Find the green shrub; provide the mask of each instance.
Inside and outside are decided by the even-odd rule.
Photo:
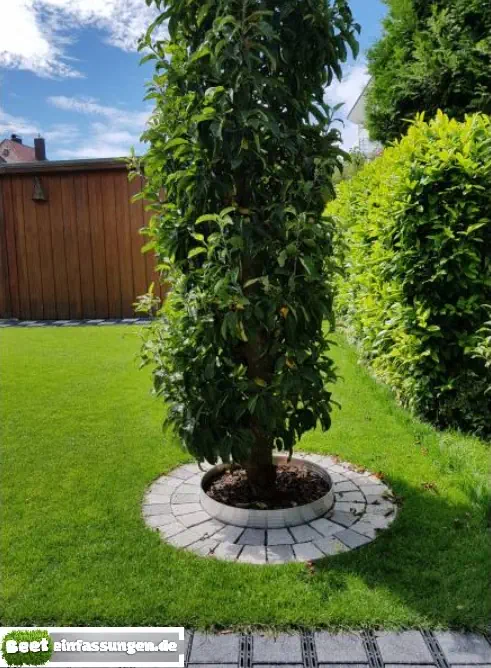
[[[329,205],[328,212],[333,215],[343,239],[342,250],[345,274],[338,286],[338,308],[364,356],[378,376],[392,387],[402,402],[440,427],[453,426],[487,436],[491,435],[490,340],[486,324],[491,296],[491,121],[487,115],[473,115],[460,124],[440,112],[429,124],[420,116],[404,138],[363,169],[354,179],[339,184],[337,200]]]
[[[331,127],[332,110],[324,103],[325,89],[341,71],[349,49],[356,55],[358,27],[346,1],[289,0],[283,3],[252,0],[146,0],[161,12],[141,43],[156,67],[147,97],[155,101],[155,109],[144,137],[150,147],[143,159],[145,179],[144,195],[153,214],[146,233],[172,288],[173,313],[149,331],[142,357],[154,365],[154,387],[168,405],[167,422],[174,427],[187,450],[200,461],[233,461],[245,465],[250,483],[259,492],[269,494],[274,486],[273,447],[291,451],[300,436],[318,424],[326,430],[330,425],[331,395],[325,383],[334,380],[333,363],[328,356],[329,343],[323,334],[323,321],[332,317],[332,229],[322,221],[325,197],[334,194],[332,175],[343,163],[339,132]],[[163,41],[155,29],[168,19],[169,40]]]

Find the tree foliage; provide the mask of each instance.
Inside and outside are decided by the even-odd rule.
[[[155,112],[143,138],[151,144],[143,160],[146,183],[143,194],[154,212],[147,233],[172,289],[173,317],[160,319],[145,343],[145,358],[154,364],[155,389],[168,404],[168,419],[197,460],[247,462],[249,474],[257,479],[270,466],[272,446],[291,450],[297,438],[320,422],[324,430],[330,426],[331,395],[324,385],[335,378],[322,328],[323,320],[332,318],[332,277],[334,270],[331,224],[321,219],[326,198],[333,195],[332,174],[342,163],[339,131],[330,128],[331,110],[324,102],[325,87],[339,76],[349,48],[356,53],[358,29],[345,0],[167,0],[152,0],[161,11],[142,43],[156,69],[146,97],[155,101]],[[154,29],[168,20],[169,40],[158,40]]]
[[[387,143],[405,133],[409,122],[418,112],[425,112],[428,118],[433,117],[439,108],[451,117],[462,121],[466,113],[478,112],[491,113],[491,3],[477,0],[386,0],[390,10],[384,22],[384,34],[368,53],[369,69],[372,76],[367,102],[367,123],[372,139]]]
[[[403,139],[366,166],[352,180],[343,182],[338,188],[338,199],[329,205],[329,210],[344,233],[346,279],[339,282],[339,305],[345,321],[365,358],[378,376],[393,388],[402,402],[441,427],[458,427],[491,438],[491,216],[491,119],[481,114],[469,116],[462,124],[440,113],[428,125],[420,117]]]

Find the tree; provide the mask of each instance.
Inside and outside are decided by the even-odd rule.
[[[463,120],[466,113],[480,111],[491,114],[491,3],[480,0],[386,0],[390,11],[384,22],[384,35],[368,53],[369,69],[372,79],[368,94],[367,107],[368,127],[371,138],[386,144],[405,133],[411,120],[417,113],[424,112],[429,120],[440,109],[453,118]]]
[[[196,459],[215,463],[219,457],[245,466],[252,489],[265,496],[274,486],[273,447],[292,451],[296,439],[319,423],[326,430],[330,425],[331,394],[324,385],[334,379],[333,363],[326,355],[329,345],[323,334],[323,320],[332,318],[332,226],[322,218],[326,197],[333,196],[332,173],[343,162],[339,131],[330,128],[331,113],[324,101],[325,87],[341,74],[340,63],[346,59],[348,46],[356,54],[358,27],[345,0],[206,0],[146,0],[162,11],[141,42],[157,68],[146,97],[156,102],[149,128],[142,137],[151,144],[142,161],[146,184],[142,193],[154,212],[147,232],[173,293],[168,304],[173,316],[159,320],[144,345],[144,358],[154,364],[154,387],[168,405],[167,419]],[[155,31],[168,20],[169,40],[158,39]]]

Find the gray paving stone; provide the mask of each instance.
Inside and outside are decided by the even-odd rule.
[[[329,518],[328,519],[340,525],[340,526],[349,527],[357,521],[357,517],[350,513],[342,512],[336,509],[335,509],[325,517]]]
[[[430,667],[437,665],[435,664],[413,664],[415,663],[409,664],[405,663],[395,664],[385,663],[383,668],[415,668],[416,665],[419,668],[432,668]],[[484,668],[484,666],[480,666],[479,668]],[[338,668],[338,666],[334,667]]]
[[[200,498],[199,492],[193,493],[180,493],[178,490],[171,498],[172,504],[179,504],[198,503]]]
[[[321,538],[323,534],[321,534],[309,525],[305,524],[289,528],[294,538],[297,543],[304,543]]]
[[[203,666],[206,666],[206,668],[231,668],[236,666],[238,664],[234,663],[219,663],[221,664],[213,663],[200,664],[194,663],[188,663],[186,668],[203,668]]]
[[[365,484],[361,483],[360,488],[365,496],[370,496],[374,495],[377,496],[382,495],[389,490],[385,485],[381,484]]]
[[[179,492],[182,493],[198,493],[199,495],[200,489],[200,485],[198,484],[194,484],[189,481],[185,481],[179,487]]]
[[[343,502],[365,504],[365,498],[363,494],[358,491],[338,492],[336,490],[336,503]]]
[[[240,536],[236,544],[243,545],[252,545],[261,546],[265,545],[265,530],[261,529],[256,529],[248,528],[250,529],[245,529],[241,536]]]
[[[312,453],[308,453],[305,458],[305,459],[314,463],[322,465],[322,462],[324,458],[322,455]]]
[[[435,632],[434,634],[447,659],[450,664],[461,664],[470,665],[491,663],[491,647],[487,642],[484,637],[472,633],[462,634],[451,632]]]
[[[145,517],[145,523],[149,526],[153,528],[158,528],[158,527],[176,523],[176,519],[173,514],[159,514]]]
[[[206,539],[201,539],[193,544],[189,545],[187,549],[197,554],[202,556],[206,556],[213,553],[220,543],[220,542],[212,538],[204,538]]]
[[[299,664],[283,663],[279,664],[277,663],[271,664],[273,663],[253,663],[253,668],[303,668],[303,664]],[[338,668],[337,666],[334,668]]]
[[[370,522],[361,520],[354,525],[353,529],[358,533],[371,539],[375,539],[380,529],[376,527]]]
[[[397,509],[395,505],[390,502],[384,500],[378,503],[368,503],[364,510],[368,514],[375,514],[380,515],[395,516]]]
[[[390,499],[387,495],[381,494],[366,494],[367,504],[372,504],[376,505],[385,504],[394,505]]]
[[[356,524],[357,528],[359,524],[370,524],[373,528],[382,529],[387,528],[393,520],[395,516],[391,516],[385,517],[384,515],[371,513],[365,513],[358,523]]]
[[[275,638],[267,636],[253,635],[253,652],[252,650],[253,663],[279,663],[287,661],[294,664],[297,663],[302,664],[302,659],[301,640],[299,635],[280,634]]]
[[[170,503],[171,496],[172,494],[172,490],[168,490],[168,492],[164,493],[159,493],[151,491],[145,495],[144,500],[144,505],[162,504],[166,504]]]
[[[143,516],[147,517],[155,515],[171,515],[172,513],[170,504],[145,504],[143,507]]]
[[[201,473],[199,466],[197,463],[189,463],[181,466],[180,469],[183,470],[190,472],[190,473],[195,475],[196,474]]]
[[[333,664],[325,663],[320,663],[318,664],[319,668],[354,668],[369,668],[369,664],[365,664],[343,663],[338,663],[333,666]]]
[[[221,542],[218,546],[214,552],[214,556],[220,559],[230,561],[235,561],[243,548],[244,546],[225,542]]]
[[[181,524],[176,521],[175,522],[158,527],[159,532],[167,539],[169,539],[175,535],[184,531],[185,527]]]
[[[267,559],[268,563],[275,564],[280,564],[289,563],[296,560],[293,550],[291,545],[280,544],[266,547]]]
[[[281,529],[267,529],[267,546],[284,545],[289,545],[295,542],[290,532],[285,528]]]
[[[220,541],[225,542],[235,543],[244,531],[244,527],[239,527],[232,525],[226,525],[214,535],[215,539]]]
[[[324,537],[329,537],[340,531],[340,526],[337,524],[325,518],[320,518],[309,523],[311,526]]]
[[[168,474],[170,477],[175,478],[182,480],[187,480],[195,475],[195,473],[185,469],[183,466],[172,471]]]
[[[354,482],[350,481],[343,481],[334,484],[334,493],[341,492],[354,491],[358,491],[358,487],[357,486]]]
[[[202,477],[203,477],[203,473],[199,473],[186,480],[185,484],[191,485],[200,486]]]
[[[360,635],[355,633],[338,633],[318,632],[314,634],[317,652],[317,656],[319,663],[325,662],[336,663],[343,663],[357,662],[361,664],[368,663],[368,659],[363,645],[363,641]]]
[[[418,631],[405,631],[403,632],[376,632],[375,634],[382,658],[385,663],[433,664],[434,660],[420,632]]]
[[[152,483],[151,488],[165,487],[168,488],[176,488],[182,484],[181,480],[166,475],[159,478]]]
[[[189,660],[190,663],[208,663],[213,662],[214,664],[227,663],[238,663],[240,634],[234,634],[208,635],[210,634],[195,633],[193,638]]]
[[[196,542],[202,538],[202,534],[198,532],[193,529],[187,529],[168,538],[168,542],[175,547],[180,547],[184,548]]]
[[[295,554],[296,559],[301,562],[320,559],[326,556],[315,546],[313,542],[306,542],[304,543],[300,543],[293,545],[293,549]]]
[[[332,457],[328,456],[322,456],[320,461],[318,462],[319,464],[327,469],[329,469],[336,464],[336,462]]]
[[[341,512],[353,514],[355,518],[360,516],[364,511],[364,504],[356,502],[350,502],[338,501],[336,498],[335,506],[335,510]]]
[[[372,539],[366,536],[357,533],[351,529],[346,529],[335,536],[347,546],[347,547],[351,548],[355,548],[371,542]]]
[[[189,527],[188,528],[200,534],[202,538],[214,537],[215,533],[223,528],[225,525],[217,520],[213,519],[209,516],[206,516],[209,518],[207,520],[198,524],[194,524]]]
[[[347,477],[348,477],[350,472],[343,466],[339,464],[335,464],[331,466],[329,472],[343,474]]]
[[[333,472],[330,469],[329,474],[333,483],[343,482],[347,482],[348,478],[343,475],[344,474]]]
[[[178,520],[187,527],[192,527],[212,519],[210,515],[206,511],[202,510],[201,511],[189,514],[179,516]]]
[[[315,546],[322,551],[325,555],[329,556],[333,556],[341,553],[349,551],[349,548],[346,546],[339,540],[333,536],[314,541]]]
[[[258,564],[262,565],[267,563],[266,556],[266,547],[258,545],[245,545],[242,550],[238,557],[238,561],[248,563],[254,564]]]
[[[198,512],[204,510],[200,503],[192,503],[173,504],[173,510],[174,515],[179,516],[192,513]]]

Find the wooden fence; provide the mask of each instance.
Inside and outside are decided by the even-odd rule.
[[[141,248],[148,240],[138,232],[145,224],[148,215],[141,200],[131,204],[130,199],[142,187],[138,179],[129,183],[124,163],[114,160],[87,160],[0,166],[0,317],[38,320],[67,319],[118,318],[135,316],[133,306],[137,296],[145,293],[151,282],[155,282],[156,294],[164,295],[153,270],[154,258],[152,253],[141,254]]]

